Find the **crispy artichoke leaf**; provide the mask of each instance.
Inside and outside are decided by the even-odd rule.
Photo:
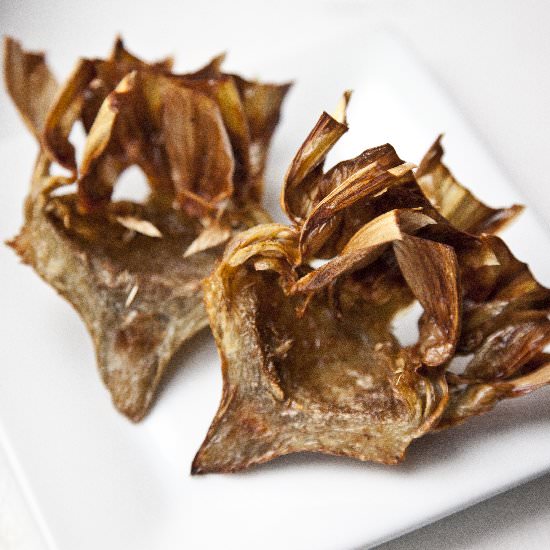
[[[118,40],[109,60],[82,60],[55,100],[41,95],[39,103],[26,105],[26,96],[14,98],[43,145],[34,171],[25,211],[25,223],[19,235],[10,243],[23,259],[75,307],[87,326],[95,346],[99,370],[117,408],[134,421],[141,419],[151,406],[161,378],[172,355],[182,343],[207,324],[200,282],[213,268],[228,238],[245,228],[271,219],[255,200],[234,201],[233,152],[219,104],[213,95],[183,84],[176,76],[168,73],[170,61],[147,65],[125,50]],[[8,88],[12,94],[29,88],[36,79],[39,93],[45,94],[43,57],[25,53],[8,40],[6,48]],[[111,200],[113,188],[121,172],[132,164],[142,167],[153,190],[144,204]],[[71,126],[81,117],[88,132],[81,164],[77,168],[69,138]],[[50,191],[74,180],[78,171],[78,192],[55,196]],[[71,177],[52,176],[50,169],[54,159],[74,170]],[[264,134],[271,135],[273,118],[268,119]],[[244,112],[238,90],[234,84],[239,109]],[[217,80],[233,82],[233,77],[222,76]],[[206,209],[211,215],[199,221]],[[207,72],[216,72],[216,61]],[[37,110],[37,104],[44,105],[42,113]]]
[[[369,203],[377,194],[382,193],[391,187],[402,183],[414,181],[409,165],[402,163],[391,146],[387,145],[363,152],[363,158],[370,157],[373,161],[360,168],[340,183],[314,206],[302,225],[300,243],[301,252],[304,258],[332,256],[337,253],[356,230],[369,221],[373,214],[367,208]],[[389,156],[391,164],[384,166]]]
[[[230,143],[217,106],[210,98],[198,92],[178,85],[163,75],[133,72],[128,75],[106,99],[90,131],[82,164],[79,193],[83,209],[92,209],[110,200],[113,185],[98,178],[106,150],[120,161],[120,166],[139,165],[148,176],[153,192],[166,198],[171,196],[179,207],[192,214],[215,210],[222,201],[230,197],[233,191],[233,158]],[[162,135],[162,145],[157,144]]]
[[[461,297],[457,258],[454,249],[450,246],[406,234],[402,240],[395,242],[393,246],[397,260],[404,277],[412,292],[424,309],[424,315],[421,324],[419,347],[421,361],[428,366],[437,366],[451,359],[455,351],[460,331]]]
[[[483,233],[497,230],[516,213],[498,214],[466,193],[460,208],[449,208],[449,203],[429,202],[416,181],[409,164],[403,163],[390,145],[374,148],[323,173],[324,156],[345,129],[341,121],[324,114],[297,154],[287,174],[281,200],[294,225],[288,228],[280,225],[258,226],[231,241],[221,263],[205,283],[205,296],[211,324],[222,360],[224,387],[221,405],[193,464],[193,473],[238,470],[287,453],[310,450],[390,463],[400,460],[410,442],[428,431],[460,422],[490,409],[501,399],[522,395],[550,382],[547,356],[540,352],[550,340],[549,291],[536,282],[525,264],[518,262],[500,239]],[[402,346],[391,332],[394,316],[416,299],[423,307],[417,344]],[[465,371],[459,375],[447,370],[456,353],[475,352]],[[467,207],[483,215],[471,216],[472,225],[462,227],[462,211]],[[307,262],[312,258],[329,258],[328,262],[314,269]],[[433,196],[449,182],[434,179]],[[450,404],[447,383],[451,386]]]
[[[487,206],[480,201],[467,189],[458,182],[442,160],[444,150],[441,144],[442,135],[440,135],[432,145],[422,160],[416,172],[416,177],[421,188],[432,203],[446,219],[458,229],[476,234],[498,232],[514,219],[524,208],[520,205],[496,209]]]
[[[436,223],[432,218],[415,209],[395,209],[377,217],[359,229],[348,241],[341,254],[323,265],[300,278],[293,287],[293,292],[316,292],[328,286],[341,276],[366,267],[380,257],[392,242],[403,239],[406,234],[413,234],[423,227]]]
[[[501,381],[475,383],[463,386],[452,386],[449,403],[437,428],[444,429],[460,424],[471,417],[486,413],[493,409],[501,400],[523,396],[542,387],[550,384],[550,354],[540,353],[524,366],[524,373]]]
[[[186,257],[220,245],[226,242],[231,237],[231,230],[218,222],[214,222],[204,229],[185,251],[184,256]]]
[[[47,66],[44,53],[24,52],[19,42],[10,37],[4,37],[4,77],[8,91],[26,125],[39,141],[45,126],[46,113],[54,101],[58,86],[55,78]]]
[[[255,81],[249,81],[237,75],[233,75],[241,100],[247,123],[250,142],[248,146],[248,162],[246,166],[246,181],[237,187],[237,197],[242,201],[254,200],[259,202],[263,195],[264,180],[263,178],[270,142],[279,121],[282,103],[292,84],[288,83],[279,85],[262,83]]]
[[[481,241],[491,248],[496,259],[492,265],[485,265],[469,272],[468,298],[464,302],[462,330],[459,346],[461,352],[468,353],[477,350],[490,334],[514,321],[514,316],[522,312],[537,312],[547,315],[550,311],[550,290],[538,283],[526,264],[516,259],[503,241],[495,236],[482,236]]]
[[[285,294],[283,280],[296,278],[292,264],[298,257],[296,233],[282,226],[272,225],[252,229],[239,237],[228,247],[223,261],[205,283],[205,295],[212,328],[222,360],[224,384],[222,402],[206,438],[193,463],[192,473],[238,470],[286,454],[305,450],[343,455],[386,463],[398,463],[412,440],[427,430],[441,413],[447,398],[447,389],[443,374],[437,373],[424,377],[416,372],[418,363],[411,352],[401,349],[385,325],[351,287],[342,291],[343,316],[335,316],[325,294],[314,295],[302,317],[296,317],[296,310],[300,305],[298,296]],[[266,270],[262,259],[279,259],[278,266],[284,273]]]
[[[69,142],[69,136],[75,123],[80,117],[84,99],[84,91],[93,78],[95,73],[94,62],[86,59],[81,59],[77,63],[71,75],[57,95],[47,115],[42,140],[46,150],[50,155],[52,159],[76,175],[77,169],[74,145]]]
[[[526,363],[538,354],[550,341],[550,322],[545,314],[541,312],[526,311],[518,312],[513,316],[507,319],[506,323],[487,336],[464,370],[465,377],[480,380],[494,380],[507,378],[519,371]]]
[[[281,197],[281,205],[283,210],[293,222],[298,223],[305,219],[317,201],[316,187],[319,179],[322,175],[324,162],[327,155],[339,139],[348,129],[345,117],[345,108],[339,110],[340,120],[324,112],[296,154],[289,167],[284,182]],[[351,93],[348,92],[344,95],[346,105]]]
[[[82,59],[78,60],[72,74],[59,92],[51,108],[48,113],[44,131],[43,142],[52,159],[71,171],[76,172],[76,167],[75,149],[69,140],[70,133],[76,121],[82,118],[86,130],[89,131],[105,99],[119,84],[126,75],[136,70],[150,70],[154,72],[160,72],[169,71],[172,65],[171,59],[152,64],[145,63],[126,50],[121,39],[117,38],[110,57],[106,60],[100,59]]]
[[[162,119],[162,126],[166,141],[166,147],[176,194],[176,200],[184,209],[191,200],[191,213],[195,203],[216,209],[222,201],[229,198],[233,193],[233,181],[234,161],[230,143],[220,112],[215,103],[207,97],[190,90],[176,86],[165,80]]]
[[[196,73],[180,75],[173,77],[180,83],[211,97],[217,103],[232,146],[235,159],[234,183],[235,191],[234,199],[241,205],[251,201],[260,202],[263,192],[263,174],[270,142],[280,116],[281,105],[292,84],[269,84],[246,80],[240,76],[223,73],[220,68],[224,56],[218,56],[207,66]]]

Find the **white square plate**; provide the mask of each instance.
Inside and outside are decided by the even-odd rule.
[[[90,340],[75,312],[30,270],[20,265],[11,251],[1,246],[0,290],[2,307],[0,409],[0,438],[12,458],[48,545],[58,550],[223,548],[230,549],[338,549],[373,545],[467,506],[550,469],[550,390],[543,390],[525,398],[500,405],[497,410],[456,429],[415,441],[403,465],[388,467],[311,454],[289,456],[240,474],[191,477],[188,470],[216,409],[222,389],[218,361],[212,338],[205,332],[188,343],[175,360],[167,382],[152,413],[139,425],[131,424],[115,412],[97,374]],[[485,201],[498,206],[522,201],[447,97],[405,47],[383,32],[367,38],[356,31],[334,37],[283,59],[257,61],[263,78],[297,79],[273,146],[268,173],[267,203],[277,220],[285,220],[278,208],[279,185],[290,158],[324,109],[331,110],[344,88],[355,89],[349,114],[350,129],[330,158],[337,161],[389,140],[403,159],[417,162],[439,132],[446,132],[447,161],[458,177]],[[0,144],[0,237],[9,238],[19,229],[22,205],[36,148],[29,137]],[[519,258],[528,261],[539,280],[550,285],[550,241],[545,229],[528,209],[505,236]]]

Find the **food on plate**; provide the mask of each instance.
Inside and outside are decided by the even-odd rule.
[[[223,391],[220,407],[192,466],[192,473],[231,472],[298,451],[314,451],[388,464],[401,462],[410,443],[428,432],[449,427],[492,409],[500,400],[524,395],[550,382],[550,356],[542,351],[550,339],[550,290],[537,283],[526,265],[515,258],[502,240],[493,234],[521,212],[521,206],[497,209],[486,207],[461,185],[442,162],[443,149],[438,138],[417,169],[400,159],[391,144],[373,148],[324,171],[325,156],[348,129],[345,116],[348,93],[333,117],[324,112],[290,164],[280,201],[292,225],[260,224],[232,238],[222,260],[204,284],[206,306],[221,359]],[[418,322],[418,340],[412,345],[402,345],[391,329],[399,314],[417,301],[424,310]],[[463,358],[467,366],[457,371],[455,358]]]
[[[25,52],[16,40],[5,39],[5,80],[11,97],[40,146],[25,207],[25,221],[19,235],[9,243],[38,274],[72,304],[83,319],[94,341],[99,370],[118,410],[134,421],[140,420],[149,409],[168,362],[182,343],[208,324],[202,300],[201,281],[212,269],[230,235],[270,219],[261,206],[263,175],[270,140],[278,122],[281,105],[289,86],[258,83],[221,71],[221,55],[193,74],[172,73],[172,59],[147,64],[127,51],[119,38],[108,59],[80,59],[65,84],[59,87],[42,54]],[[144,202],[113,199],[113,189],[124,170],[136,165],[145,173],[151,192]],[[86,135],[82,154],[77,156],[71,133],[80,120]]]

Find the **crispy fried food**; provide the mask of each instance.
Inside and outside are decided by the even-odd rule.
[[[118,38],[109,59],[80,59],[66,83],[59,89],[41,54],[26,53],[17,42],[9,38],[5,42],[5,78],[9,92],[27,125],[41,144],[25,208],[25,225],[10,244],[27,263],[75,307],[87,326],[95,345],[99,370],[117,408],[135,422],[147,413],[169,360],[182,343],[208,324],[201,293],[201,280],[210,273],[230,235],[270,219],[260,205],[266,156],[288,86],[254,83],[221,71],[222,55],[194,74],[172,74],[170,59],[150,65],[129,53]],[[113,189],[123,170],[137,164],[147,177],[151,193],[144,203],[112,200]],[[79,120],[87,133],[82,159],[78,163],[70,131]],[[51,169],[55,162],[68,170],[68,175],[54,175]],[[64,186],[76,183],[76,192]]]
[[[252,228],[232,239],[221,263],[204,284],[207,309],[222,362],[223,388],[222,402],[192,466],[192,473],[236,471],[296,451],[314,451],[391,464],[401,461],[410,442],[428,432],[456,424],[491,409],[499,400],[519,396],[550,383],[550,358],[541,351],[550,340],[550,291],[536,282],[526,265],[516,260],[501,239],[491,234],[517,215],[521,208],[493,209],[484,205],[458,183],[441,161],[443,151],[438,138],[414,175],[410,164],[404,163],[389,144],[373,148],[324,172],[324,157],[347,128],[345,117],[346,94],[335,118],[324,112],[293,160],[286,176],[281,202],[293,225],[269,224]],[[423,308],[416,344],[403,346],[391,330],[398,314],[417,300]],[[473,354],[461,375],[448,370],[454,357]],[[311,259],[329,259],[313,269]]]

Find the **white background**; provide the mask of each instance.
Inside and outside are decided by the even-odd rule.
[[[311,32],[326,33],[363,21],[365,34],[380,26],[389,27],[401,34],[444,86],[512,181],[517,185],[546,222],[550,222],[550,182],[545,170],[550,139],[550,74],[548,70],[550,55],[550,5],[549,1],[491,0],[432,0],[292,3],[192,2],[119,2],[99,0],[92,2],[48,2],[3,0],[0,5],[0,33],[13,35],[22,40],[26,47],[49,50],[52,64],[60,76],[68,72],[76,55],[105,55],[115,32],[122,32],[130,47],[150,58],[174,51],[182,66],[197,66],[209,55],[230,49],[229,67],[241,69],[247,50],[253,48],[271,58],[279,52],[287,52],[307,41]],[[385,549],[425,548],[472,549],[550,548],[550,477],[546,476],[388,544]],[[9,466],[9,457],[0,455],[0,549],[40,550],[41,544]],[[0,141],[24,131],[3,91],[0,97]],[[323,63],[313,59],[323,71]]]

